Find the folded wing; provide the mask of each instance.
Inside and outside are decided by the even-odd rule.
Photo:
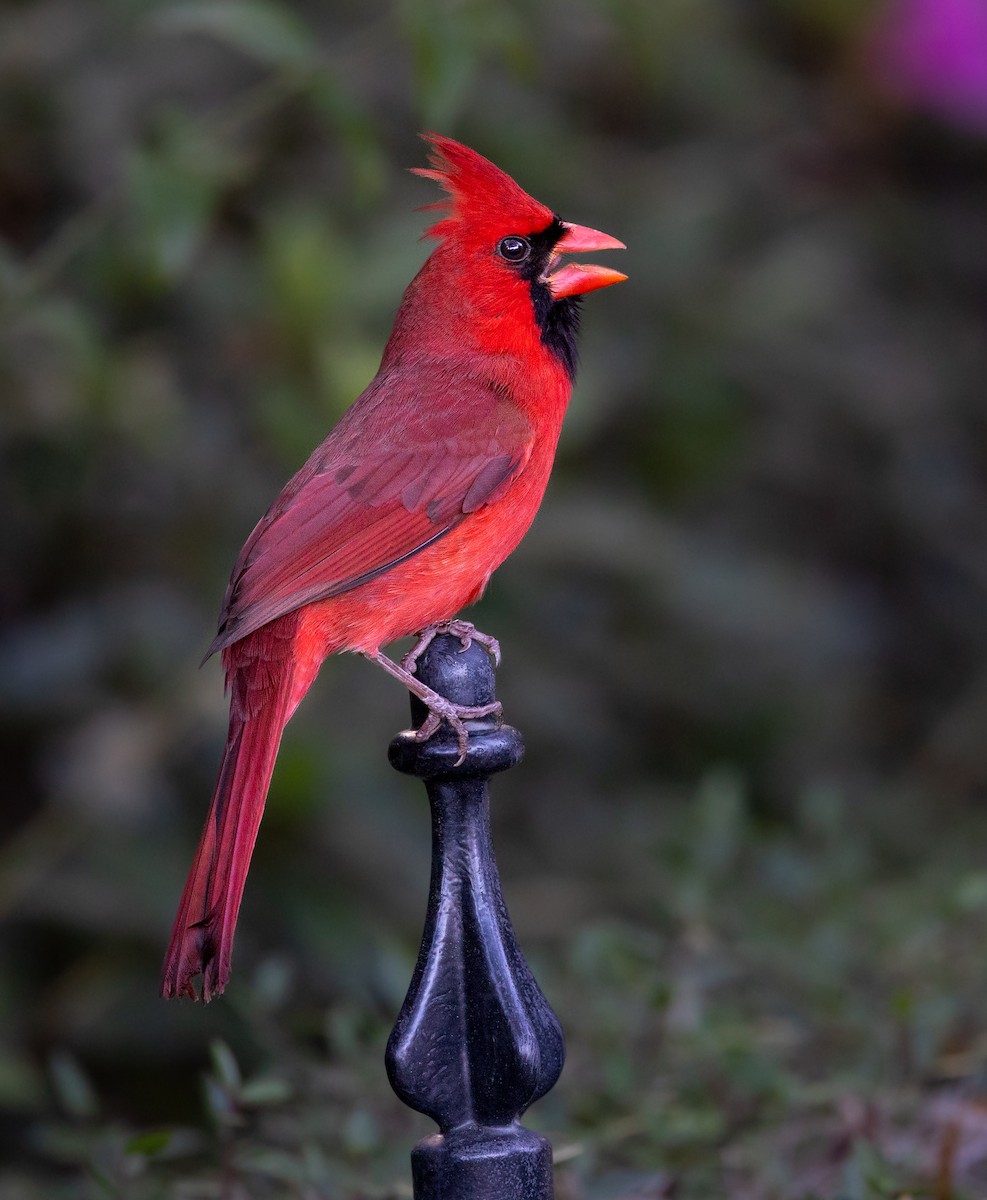
[[[282,492],[245,544],[233,573],[210,654],[232,644],[273,619],[309,603],[343,593],[379,575],[434,543],[474,512],[497,498],[523,470],[530,452],[531,432],[526,418],[492,381],[433,371],[422,374],[431,381],[429,394],[422,395],[415,380],[404,382],[400,376],[379,377]]]

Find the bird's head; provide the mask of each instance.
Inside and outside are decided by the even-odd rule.
[[[525,192],[511,177],[478,153],[448,137],[429,132],[423,136],[431,147],[429,168],[412,168],[415,174],[437,181],[449,197],[425,208],[444,212],[443,218],[426,230],[426,236],[441,240],[444,255],[455,260],[456,271],[468,285],[471,297],[484,298],[509,310],[512,300],[519,306],[533,305],[533,314],[545,340],[573,367],[577,302],[583,294],[627,279],[626,275],[607,267],[563,261],[564,255],[625,248],[622,242],[597,230],[567,222]]]

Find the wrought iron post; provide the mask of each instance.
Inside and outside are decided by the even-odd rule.
[[[387,1047],[386,1064],[391,1085],[403,1103],[434,1118],[441,1131],[420,1141],[411,1154],[415,1200],[551,1200],[553,1190],[550,1142],[519,1124],[520,1115],[555,1084],[563,1068],[563,1033],[519,949],[503,898],[490,835],[488,778],[518,763],[524,754],[520,732],[489,718],[467,722],[469,746],[465,761],[457,767],[458,745],[446,726],[426,742],[417,742],[411,730],[398,735],[390,744],[389,757],[394,768],[423,779],[431,803],[433,862],[423,940],[412,982]],[[465,652],[455,636],[437,637],[418,662],[419,677],[437,692],[461,704],[482,705],[494,700],[494,670],[486,651],[475,643]],[[425,719],[425,707],[412,697],[412,720],[417,728]]]

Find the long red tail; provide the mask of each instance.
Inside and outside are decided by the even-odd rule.
[[[193,979],[202,973],[201,999],[206,1002],[223,991],[230,973],[233,936],[250,860],[259,828],[284,726],[294,709],[292,686],[295,672],[284,641],[268,626],[229,648],[225,655],[231,699],[230,725],[221,769],[202,836],[184,889],[163,968],[161,990],[163,997],[186,995],[197,999]]]

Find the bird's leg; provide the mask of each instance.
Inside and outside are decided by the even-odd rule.
[[[428,710],[428,716],[415,735],[417,741],[425,741],[434,734],[445,720],[455,732],[460,756],[455,765],[459,765],[464,761],[468,747],[468,734],[463,720],[502,715],[502,704],[497,701],[478,706],[458,705],[431,689],[403,667],[379,652],[360,651],[363,657],[376,664],[403,683],[410,692],[421,700]]]
[[[478,631],[473,624],[465,620],[459,618],[428,626],[419,634],[416,644],[401,660],[402,667],[411,674],[415,673],[417,661],[437,635],[449,634],[459,638],[463,651],[467,650],[474,641],[485,648],[493,661],[495,667],[500,665],[501,657],[499,641],[494,637]]]

